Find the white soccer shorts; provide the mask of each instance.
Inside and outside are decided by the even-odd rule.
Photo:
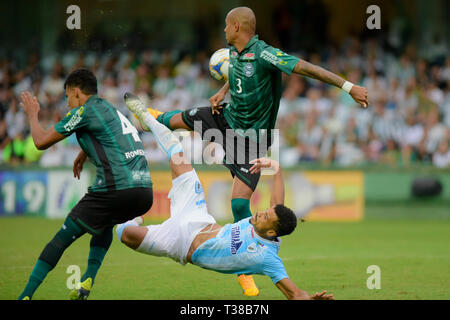
[[[199,179],[194,169],[179,176],[172,181],[172,187],[169,193],[170,203],[170,218],[161,224],[147,226],[148,231],[144,239],[136,251],[156,256],[167,256],[184,265],[187,263],[186,257],[192,242],[197,234],[204,228],[210,224],[216,223],[215,218],[208,213],[206,204],[205,195]]]

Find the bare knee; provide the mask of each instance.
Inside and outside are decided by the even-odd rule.
[[[148,230],[146,227],[138,226],[129,226],[124,229],[122,234],[121,241],[126,245],[134,250],[138,248],[144,239],[146,234]]]
[[[179,113],[175,115],[170,119],[169,123],[172,130],[181,129],[185,129],[190,131],[192,130],[184,121],[182,117],[182,113]]]
[[[252,189],[241,180],[239,178],[235,177],[233,181],[232,194],[232,199],[238,198],[249,199],[250,199],[253,193]]]

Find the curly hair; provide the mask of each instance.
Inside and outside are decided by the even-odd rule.
[[[280,236],[288,235],[294,231],[297,225],[297,218],[294,212],[290,209],[283,205],[279,204],[280,205],[276,205],[274,209],[278,219],[275,229],[277,236],[282,237]]]

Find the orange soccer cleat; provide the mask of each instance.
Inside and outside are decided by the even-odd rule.
[[[258,296],[259,294],[259,290],[254,281],[253,277],[250,275],[245,275],[243,274],[238,276],[238,281],[243,290],[243,294],[247,296]]]

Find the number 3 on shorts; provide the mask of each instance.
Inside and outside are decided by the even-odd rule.
[[[122,129],[124,135],[128,134],[132,134],[133,137],[135,142],[141,142],[141,140],[138,134],[138,132],[137,130],[129,120],[118,110],[117,111],[117,112],[121,121]]]
[[[241,80],[240,78],[235,79],[237,80],[237,84],[236,84],[238,88],[239,89],[235,92],[240,93],[242,93]]]

